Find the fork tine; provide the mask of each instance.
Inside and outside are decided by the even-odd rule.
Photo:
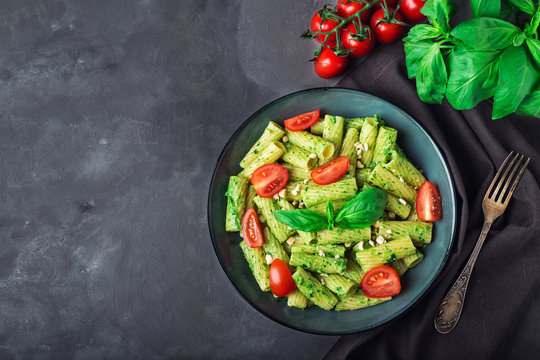
[[[494,201],[499,201],[502,203],[505,196],[504,196],[508,187],[511,183],[515,173],[520,166],[523,159],[524,155],[521,155],[520,159],[514,164],[510,166],[509,166],[507,171],[511,169],[511,171],[507,178],[505,176],[504,186],[501,191],[497,196],[497,198],[493,197]],[[516,154],[516,159],[518,155],[520,154]],[[501,184],[502,186],[502,182],[501,180]]]
[[[525,163],[518,174],[506,198],[503,203],[506,206],[512,196],[514,191],[524,172],[530,160],[530,156],[526,161]]]
[[[508,166],[506,166],[510,157],[515,153],[512,151],[508,155],[499,169],[495,175],[491,184],[486,192],[486,198],[493,198],[498,194],[499,190],[504,178],[505,178],[509,168],[511,168],[513,164],[516,159],[516,156],[513,157],[512,160]],[[495,185],[497,185],[491,196],[490,197],[491,189]]]

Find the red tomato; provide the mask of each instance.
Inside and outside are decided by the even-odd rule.
[[[277,194],[280,190],[284,188],[288,180],[288,171],[281,165],[273,163],[261,166],[254,171],[251,177],[251,182],[254,187],[256,192],[259,196],[267,198]]]
[[[270,281],[270,287],[273,294],[280,297],[283,297],[288,295],[296,289],[296,285],[289,269],[285,262],[278,258],[273,260],[273,261],[270,267],[270,271],[269,275]]]
[[[420,12],[425,3],[425,0],[403,0],[399,9],[400,12],[408,22],[414,23],[422,21],[427,17]]]
[[[397,5],[399,1],[400,0],[386,0],[386,4],[388,8],[395,8]],[[373,8],[378,9],[380,9],[381,8],[384,1],[385,0],[380,0],[379,2],[373,5]]]
[[[313,15],[310,26],[310,31],[317,31],[326,32],[330,31],[340,24],[336,21],[331,19],[327,19],[323,22],[321,17],[319,13],[323,10],[319,10]],[[327,43],[332,44],[336,42],[336,37],[335,33],[330,35],[328,39]],[[319,43],[323,42],[325,38],[325,34],[317,34],[315,38]]]
[[[359,41],[353,38],[351,34],[356,34],[357,32],[355,25],[351,22],[343,31],[341,37],[341,41],[345,49],[350,49],[353,51],[348,54],[351,56],[358,57],[363,56],[370,52],[374,46],[375,40],[371,35],[371,33],[368,28],[367,36],[363,41]]]
[[[379,42],[387,44],[394,42],[400,38],[404,30],[404,26],[399,24],[386,22],[383,9],[377,9],[374,13],[371,19],[370,24],[372,30],[375,34],[375,39]],[[394,16],[394,19],[398,21],[403,22],[403,18],[397,11]],[[389,8],[390,13],[394,11],[393,8]],[[380,24],[377,26],[378,22]]]
[[[442,206],[442,202],[441,198],[440,193],[436,185],[426,180],[420,187],[417,194],[416,201],[416,210],[418,217],[421,221],[436,221],[442,218],[443,211]]]
[[[320,115],[320,111],[318,108],[317,110],[310,112],[298,115],[292,118],[285,120],[284,124],[287,129],[291,131],[299,131],[304,130],[310,127],[318,121]]]
[[[372,298],[381,298],[393,296],[399,293],[401,289],[401,285],[399,276],[396,270],[389,266],[384,265],[382,266],[378,266],[368,271],[362,278],[361,285],[362,290],[365,296]]]
[[[314,62],[314,69],[318,76],[322,78],[329,79],[337,76],[344,72],[347,66],[348,58],[335,55],[333,51],[325,46],[322,50],[321,53]]]
[[[365,7],[363,3],[355,2],[348,0],[339,0],[336,6],[336,12],[339,16],[344,17],[350,17]],[[368,20],[371,9],[364,11],[360,16],[362,22],[366,22]]]
[[[242,232],[244,240],[250,248],[257,248],[262,246],[264,242],[264,238],[262,232],[261,227],[258,216],[253,207],[250,207],[245,213],[242,219]]]
[[[311,172],[311,177],[316,184],[323,185],[327,185],[335,182],[341,178],[346,173],[349,168],[349,159],[345,156],[341,156],[326,163],[318,167]]]

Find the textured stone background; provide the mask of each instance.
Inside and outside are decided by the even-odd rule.
[[[315,44],[297,39],[312,15],[325,1],[244,0],[171,1],[143,0],[62,1],[4,0],[0,2],[0,271],[0,359],[191,358],[320,359],[338,338],[303,334],[274,323],[248,306],[235,292],[222,271],[213,252],[206,223],[206,197],[214,164],[226,140],[251,113],[281,95],[304,88],[336,84],[316,78],[308,61]]]

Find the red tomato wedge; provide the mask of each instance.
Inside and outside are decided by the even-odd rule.
[[[280,297],[283,297],[288,295],[296,289],[296,285],[289,269],[285,262],[278,258],[273,260],[273,261],[270,267],[270,271],[269,275],[270,281],[270,287],[273,294]]]
[[[343,177],[349,168],[349,159],[345,156],[341,156],[326,163],[318,167],[311,172],[311,177],[316,184],[323,185],[327,185],[333,183],[337,181],[342,177]]]
[[[257,194],[262,197],[271,197],[276,194],[282,189],[284,188],[288,180],[288,171],[281,165],[273,163],[261,166],[254,171],[251,178],[251,182],[253,185]]]
[[[368,271],[362,278],[361,285],[362,290],[365,296],[372,298],[381,298],[393,296],[399,293],[401,289],[401,285],[399,276],[396,270],[389,266],[384,265],[382,266],[378,266]]]
[[[245,213],[242,219],[242,233],[245,243],[251,248],[257,248],[262,246],[264,242],[264,238],[258,216],[256,212],[252,206]]]
[[[284,124],[287,129],[291,131],[299,131],[304,130],[310,127],[317,122],[320,116],[320,111],[318,108],[317,110],[301,114],[291,118],[284,121]]]
[[[441,196],[439,191],[436,185],[426,180],[420,187],[417,194],[416,201],[416,210],[418,217],[421,221],[427,221],[431,222],[436,221],[442,218],[443,213]]]

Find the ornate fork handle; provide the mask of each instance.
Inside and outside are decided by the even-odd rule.
[[[473,268],[492,223],[485,220],[483,227],[474,249],[466,265],[452,287],[448,292],[439,306],[439,309],[436,314],[434,321],[436,330],[442,334],[446,334],[453,330],[459,320],[463,307],[467,288]]]

